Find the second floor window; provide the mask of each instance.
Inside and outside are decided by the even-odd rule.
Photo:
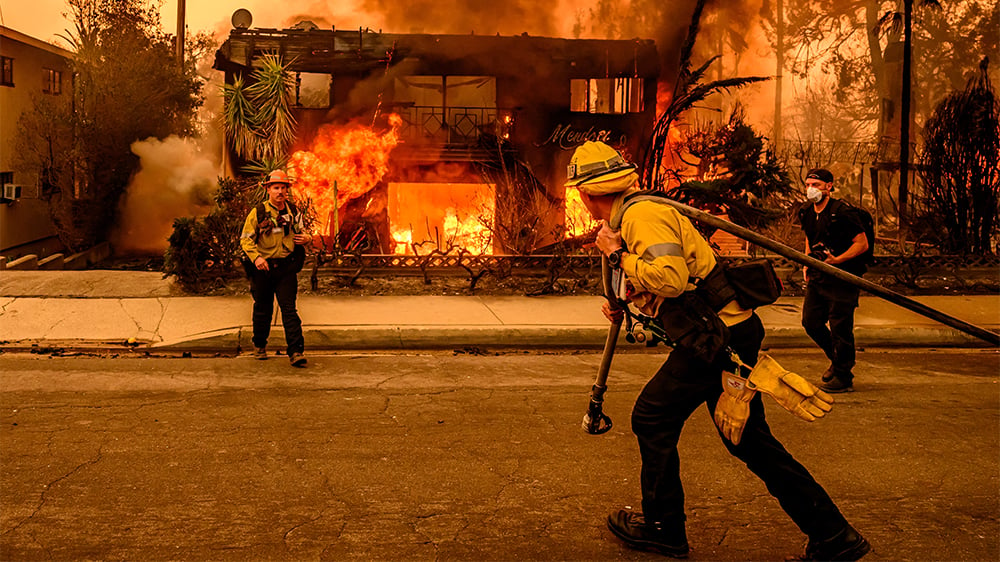
[[[13,59],[8,57],[0,57],[0,85],[9,86],[14,86],[13,77]]]
[[[606,78],[604,79],[574,79],[570,81],[571,91],[570,110],[575,112],[596,113],[624,113],[641,112],[643,108],[643,78]]]
[[[61,94],[61,89],[62,71],[47,69],[43,69],[43,93],[46,93],[56,95]]]

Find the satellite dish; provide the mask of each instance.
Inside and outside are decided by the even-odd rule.
[[[232,24],[235,28],[244,29],[248,28],[252,22],[252,15],[250,11],[244,8],[240,8],[233,13],[231,20]]]

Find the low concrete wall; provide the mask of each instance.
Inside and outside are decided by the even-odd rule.
[[[64,269],[64,255],[61,253],[56,253],[38,261],[37,266],[39,270],[60,270]]]
[[[61,253],[56,253],[39,260],[36,254],[26,255],[14,260],[10,260],[0,255],[0,271],[7,269],[14,270],[61,270],[65,269],[72,270],[83,270],[108,258],[113,253],[109,242],[103,242],[87,250],[72,255],[68,257]]]
[[[8,262],[5,269],[10,270],[34,270],[38,269],[38,255],[30,254],[21,257],[12,261]]]

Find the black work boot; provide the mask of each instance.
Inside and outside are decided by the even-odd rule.
[[[820,541],[809,540],[802,555],[788,559],[794,561],[855,561],[860,559],[870,551],[871,547],[867,540],[863,537],[849,524],[845,529],[828,539]]]
[[[633,512],[622,509],[609,515],[607,521],[609,530],[633,549],[655,551],[673,558],[687,558],[689,550],[683,521],[674,523],[664,522],[646,522],[642,513]]]
[[[831,380],[820,385],[819,388],[824,391],[831,394],[853,392],[853,381],[834,375]]]
[[[835,376],[834,372],[834,368],[832,364],[831,364],[822,375],[821,379],[823,383],[828,383],[833,380],[834,376]]]

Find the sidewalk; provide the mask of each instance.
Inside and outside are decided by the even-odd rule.
[[[7,271],[0,273],[0,349],[21,350],[35,346],[67,349],[130,348],[152,351],[181,351],[235,353],[251,349],[250,296],[187,297],[157,272],[93,271]],[[554,348],[599,349],[603,347],[609,324],[600,311],[602,296],[382,296],[356,297],[300,295],[298,305],[308,351],[380,349],[384,350],[494,348]],[[985,342],[876,297],[862,296],[856,320],[857,347],[989,347]],[[802,297],[788,297],[758,311],[768,331],[765,348],[813,346],[800,324]],[[994,332],[1000,331],[1000,295],[917,297],[918,302]],[[270,338],[274,348],[284,345],[279,317]]]

